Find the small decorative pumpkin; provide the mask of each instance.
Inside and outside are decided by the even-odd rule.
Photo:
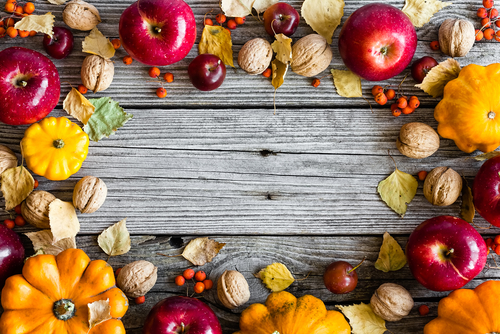
[[[0,319],[0,334],[45,334],[52,333],[91,334],[125,334],[125,330],[120,318],[125,314],[128,308],[128,299],[121,290],[115,287],[115,279],[112,267],[104,261],[100,260],[90,261],[89,257],[80,249],[68,249],[56,256],[50,255],[39,255],[27,259],[22,270],[22,274],[9,277],[1,293],[1,303],[4,311]],[[112,319],[105,321],[90,329],[88,304],[100,300],[109,300]]]
[[[50,180],[64,180],[68,178],[79,170],[87,156],[89,143],[89,137],[81,128],[81,127],[64,117],[57,118],[53,117],[49,117],[44,119],[38,123],[31,125],[26,131],[21,143],[22,154],[26,161],[28,168],[36,174],[43,176]]]
[[[434,117],[439,123],[437,131],[442,137],[454,140],[459,149],[469,154],[477,149],[487,153],[496,149],[500,144],[500,62],[485,67],[473,64],[464,67],[457,78],[447,83],[444,89],[444,97],[435,108]]]
[[[350,326],[341,313],[333,310],[327,310],[323,302],[319,299],[311,295],[306,295],[299,298],[298,299],[288,292],[272,292],[267,299],[265,305],[259,303],[253,304],[243,311],[240,320],[240,331],[233,334],[268,334],[276,332],[280,334],[311,334],[315,333],[328,334],[347,334],[351,333]]]
[[[473,290],[467,289],[461,289],[451,292],[448,297],[443,298],[439,303],[438,308],[438,317],[427,324],[424,329],[424,334],[447,334],[451,333],[462,334],[489,334],[500,333],[500,281],[495,281],[491,280],[481,284]]]

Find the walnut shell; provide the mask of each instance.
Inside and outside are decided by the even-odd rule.
[[[76,184],[73,193],[73,204],[75,208],[79,209],[81,213],[92,213],[96,211],[101,207],[105,200],[107,195],[107,187],[105,183],[100,179],[96,177],[92,176],[85,176]]]
[[[439,45],[442,52],[452,57],[465,57],[472,47],[475,41],[475,30],[473,25],[470,21],[458,19],[446,19],[441,25],[439,29]]]
[[[438,206],[447,206],[453,204],[458,198],[461,192],[462,186],[462,177],[455,171],[448,167],[437,167],[430,172],[426,177],[424,183],[423,191],[426,198],[431,204]]]
[[[5,170],[16,167],[18,163],[18,160],[16,156],[13,151],[8,148],[7,146],[1,145],[0,146],[0,176]]]
[[[113,80],[114,74],[114,67],[113,62],[100,56],[96,55],[89,55],[84,59],[81,70],[81,79],[84,86],[93,91],[96,92],[102,91],[108,88]]]
[[[375,314],[376,314],[386,321],[399,321],[405,316],[409,314],[414,304],[411,294],[403,287],[397,284],[391,283],[384,283],[376,290],[370,301],[370,304]]]
[[[224,306],[230,309],[234,309],[244,304],[248,301],[250,297],[250,293],[249,286],[246,280],[242,274],[237,271],[233,270],[227,270],[219,277],[217,285],[217,294],[219,299]]]
[[[125,265],[120,271],[117,277],[117,285],[128,297],[135,298],[143,296],[152,289],[157,280],[157,268],[150,262],[143,260],[139,260]]]
[[[63,20],[69,27],[77,30],[86,31],[93,29],[95,26],[101,22],[101,19],[98,11],[96,7],[92,5],[81,0],[71,0],[65,7],[62,13]]]
[[[292,50],[293,59],[291,65],[292,71],[300,75],[308,77],[314,76],[325,70],[328,67],[332,60],[333,54],[330,47],[325,38],[317,34],[310,34],[300,39],[293,45]]]
[[[21,206],[21,213],[25,220],[30,224],[38,228],[42,229],[46,229],[50,228],[49,215],[49,204],[57,198],[54,195],[48,192],[39,190],[35,190],[28,196]]]
[[[271,45],[267,40],[260,38],[255,38],[245,43],[239,52],[238,57],[238,64],[243,70],[252,75],[260,74],[268,68],[271,61],[273,55],[273,51]]]
[[[404,155],[411,158],[420,159],[430,156],[438,150],[440,143],[439,136],[434,129],[423,123],[414,122],[403,125],[401,128],[399,136],[397,139],[397,149]]]

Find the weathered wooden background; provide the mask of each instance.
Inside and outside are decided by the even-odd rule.
[[[452,141],[442,139],[440,149],[430,158],[415,160],[400,155],[395,144],[400,127],[407,122],[420,121],[436,128],[432,110],[438,102],[413,86],[415,82],[409,76],[402,86],[405,93],[418,96],[423,104],[414,114],[394,118],[388,108],[373,104],[373,114],[365,100],[343,98],[337,95],[330,78],[324,78],[319,88],[312,88],[310,79],[289,72],[276,96],[277,113],[273,109],[273,89],[268,78],[248,75],[240,69],[228,69],[225,83],[213,92],[201,92],[192,87],[187,76],[187,65],[198,54],[196,44],[183,61],[160,69],[174,73],[175,81],[165,85],[169,96],[159,100],[154,93],[159,84],[148,77],[148,67],[137,62],[126,67],[120,59],[127,54],[120,48],[115,57],[115,78],[110,88],[91,97],[110,96],[135,116],[113,136],[90,145],[89,154],[81,170],[67,181],[52,182],[39,177],[40,189],[49,191],[64,200],[71,200],[74,185],[84,175],[93,175],[103,179],[110,190],[104,206],[94,214],[80,215],[81,231],[76,243],[93,258],[107,258],[97,245],[96,234],[124,217],[135,242],[130,253],[108,260],[116,269],[133,260],[147,259],[159,267],[159,280],[143,305],[132,305],[124,319],[128,333],[140,333],[144,319],[154,303],[168,296],[185,293],[185,289],[173,285],[173,279],[191,264],[177,257],[167,258],[156,253],[175,255],[185,243],[196,236],[205,235],[227,244],[213,262],[202,267],[214,282],[225,269],[237,269],[245,275],[251,286],[251,302],[263,302],[269,292],[252,274],[272,262],[283,262],[299,279],[311,271],[311,277],[288,288],[296,295],[312,294],[321,298],[331,307],[339,303],[368,302],[375,289],[384,282],[397,282],[408,288],[417,302],[411,314],[402,321],[386,325],[395,333],[422,333],[424,325],[437,314],[437,301],[446,294],[426,290],[413,279],[408,268],[386,274],[373,268],[385,230],[397,237],[402,247],[413,229],[425,219],[443,214],[458,215],[460,201],[446,208],[434,207],[422,196],[422,183],[405,217],[401,218],[383,203],[376,192],[377,184],[395,169],[387,151],[395,158],[399,169],[412,174],[440,166],[450,166],[471,182],[481,164],[456,148]],[[436,14],[428,24],[417,30],[419,41],[414,60],[428,54],[441,61],[448,57],[429,48],[429,42],[436,40],[439,26],[445,18],[467,18],[479,26],[475,13],[481,2],[460,0]],[[356,291],[346,295],[333,295],[323,287],[322,274],[327,264],[340,259],[356,263],[365,256],[368,260],[358,271],[360,279]],[[71,87],[80,84],[80,67],[85,55],[81,51],[81,42],[87,33],[75,31],[75,50],[67,59],[54,61],[62,78],[61,102],[50,116],[63,116],[62,101]],[[117,38],[120,14],[133,0],[90,1],[99,9],[103,21],[98,27],[108,38]],[[485,65],[498,61],[500,42],[477,42],[467,57],[458,59],[461,65],[473,63]],[[260,22],[249,17],[246,23],[232,32],[235,56],[246,41],[256,37],[269,38]],[[229,311],[218,302],[213,289],[205,294],[205,299],[221,319],[226,334],[237,330],[238,314],[245,308]],[[0,124],[0,142],[20,155],[19,143],[27,126],[15,127]],[[190,0],[189,4],[196,15],[199,41],[204,14],[218,7],[218,0]],[[1,38],[0,50],[13,46],[23,46],[43,52],[41,35],[24,39]],[[37,15],[51,11],[56,17],[56,25],[63,25],[61,13],[63,8],[44,1],[35,1]],[[474,287],[487,279],[500,278],[500,270],[486,269],[466,287]],[[330,68],[344,68],[336,46],[340,26],[335,33],[332,48],[334,56]],[[372,1],[346,1],[343,23],[354,10]],[[302,19],[293,41],[313,32]],[[416,310],[420,304],[430,305],[431,313],[422,318]],[[397,86],[408,70],[382,83]],[[368,100],[373,82],[362,81],[363,91]],[[402,9],[404,0],[384,1]],[[485,236],[499,233],[498,229],[480,230]],[[302,1],[289,1],[299,12]],[[483,219],[476,217],[477,225],[487,226]],[[8,213],[1,212],[0,220],[8,218]],[[34,229],[15,228],[20,233]]]

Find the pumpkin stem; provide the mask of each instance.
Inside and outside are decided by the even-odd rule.
[[[347,274],[349,274],[354,271],[361,266],[361,264],[365,261],[366,257],[364,257],[362,261],[356,266],[352,269],[347,272]]]
[[[65,144],[63,140],[62,139],[58,139],[53,141],[53,146],[58,149],[63,148]]]
[[[70,319],[74,316],[76,309],[74,304],[71,300],[67,299],[62,299],[60,300],[55,302],[53,308],[53,312],[55,316],[57,319],[65,321]]]
[[[491,110],[488,114],[488,118],[490,119],[494,119],[496,115],[496,113],[492,111]]]

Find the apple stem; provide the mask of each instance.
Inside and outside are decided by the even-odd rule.
[[[27,85],[27,81],[23,80],[22,80],[18,82],[18,85],[22,87],[26,87]]]
[[[347,272],[347,274],[349,274],[354,271],[361,266],[361,265],[366,259],[366,257],[364,257],[362,261],[356,266],[352,269]]]
[[[181,322],[181,333],[184,333],[185,329],[185,327],[184,323]]]
[[[447,257],[447,258],[454,253],[454,249],[452,248],[445,253],[445,257]]]
[[[58,149],[65,147],[63,146],[65,145],[63,140],[62,139],[58,139],[53,141],[53,146]]]
[[[157,34],[161,33],[161,28],[157,27],[154,28],[154,29],[156,33],[159,33]]]

